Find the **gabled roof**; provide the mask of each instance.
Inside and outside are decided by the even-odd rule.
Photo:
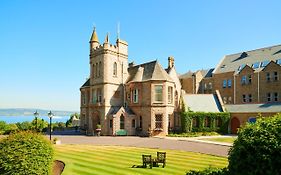
[[[118,107],[111,107],[110,112],[111,115],[115,115],[116,114],[121,110],[125,111],[128,115],[135,115],[135,113],[128,107],[125,108],[122,106]]]
[[[90,86],[90,79],[91,78],[87,79],[85,83],[81,86],[81,88]]]
[[[271,60],[275,61],[281,58],[281,45],[275,45],[277,46],[273,46],[254,50],[250,51],[246,51],[239,53],[224,56],[220,62],[215,69],[213,73],[218,74],[216,73],[233,72],[231,71],[237,72],[240,65],[248,65],[251,67],[253,63],[262,62],[267,60]],[[257,71],[259,70],[254,70]]]
[[[128,68],[129,76],[127,80],[127,82],[140,82],[152,80],[158,80],[173,81],[171,77],[168,74],[161,66],[158,61],[154,61],[150,62],[138,65],[131,67]]]
[[[214,68],[210,68],[212,69],[205,69],[199,70],[195,72],[190,71],[190,70],[186,73],[179,76],[180,79],[189,78],[191,78],[193,74],[201,73],[201,74],[204,78],[211,77],[212,77],[212,73],[214,70]]]
[[[228,112],[235,113],[254,113],[271,112],[275,113],[276,112],[281,112],[281,104],[280,102],[278,103],[274,103],[256,104],[239,104],[229,105],[225,105],[225,109],[226,108]]]
[[[217,96],[213,94],[185,94],[184,96],[183,94],[183,99],[186,106],[187,108],[188,106],[190,110],[194,112],[223,112],[222,107]]]

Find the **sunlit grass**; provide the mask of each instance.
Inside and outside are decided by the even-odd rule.
[[[216,137],[218,138],[215,137],[213,138],[203,138],[199,140],[204,140],[218,142],[231,143],[235,142],[233,141],[238,137]]]
[[[183,151],[169,150],[164,150],[145,148],[128,147],[118,146],[105,146],[83,145],[55,145],[55,159],[64,161],[66,165],[63,175],[110,175],[114,174],[127,175],[139,175],[143,174],[146,175],[163,174],[167,175],[171,174],[175,175],[180,174],[185,174],[185,172],[192,169],[197,170],[206,168],[210,166],[215,167],[224,167],[228,165],[227,158],[197,153]],[[167,162],[165,168],[159,167],[153,167],[152,169],[146,168],[132,168],[133,165],[138,166],[142,166],[141,154],[150,154],[155,157],[157,151],[163,151],[167,152]]]

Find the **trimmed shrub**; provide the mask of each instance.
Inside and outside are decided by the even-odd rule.
[[[22,175],[31,174],[46,175],[50,174],[51,167],[52,163],[53,153],[53,149],[51,144],[42,134],[35,133],[28,131],[20,132],[12,134],[5,138],[0,141],[0,174],[7,175]]]
[[[218,168],[207,168],[207,169],[200,171],[192,170],[186,173],[186,175],[229,175],[229,171],[225,168],[222,169]]]
[[[185,132],[191,132],[189,131],[198,132],[213,132],[211,131],[223,133],[228,133],[228,126],[230,118],[230,113],[226,112],[212,113],[214,112],[182,112],[181,115],[181,119],[182,131]],[[198,124],[198,127],[192,126],[193,120],[197,120]],[[208,119],[210,124],[210,126],[209,127],[205,126],[205,120]],[[219,119],[220,123],[220,126],[217,125]]]
[[[281,114],[278,114],[272,117],[263,118],[259,118],[255,124],[248,123],[238,131],[238,138],[234,142],[233,146],[230,150],[229,155],[229,170],[232,174],[255,175],[260,175],[258,174],[267,175],[277,175],[281,174],[281,167],[280,169],[281,161]]]

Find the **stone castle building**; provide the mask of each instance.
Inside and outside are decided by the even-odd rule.
[[[109,44],[109,36],[107,35],[103,44],[99,43],[95,28],[90,39],[90,76],[80,89],[81,93],[81,117],[80,126],[89,135],[95,134],[98,126],[101,126],[101,134],[106,135],[146,135],[150,133],[153,135],[167,135],[170,129],[176,129],[180,128],[180,121],[179,112],[180,102],[185,103],[186,106],[197,112],[230,112],[231,120],[229,127],[231,133],[236,133],[238,128],[245,123],[254,121],[258,115],[269,116],[281,112],[281,45],[273,46],[224,56],[220,62],[215,68],[193,72],[190,71],[182,75],[178,76],[175,69],[173,56],[168,58],[168,68],[164,70],[157,60],[137,65],[133,63],[128,63],[128,43],[118,38],[115,45]]]
[[[96,133],[96,129],[100,126],[102,135],[117,135],[121,134],[130,135],[146,135],[149,133],[153,135],[167,135],[169,128],[179,127],[179,118],[178,111],[181,89],[181,85],[175,69],[173,56],[168,58],[168,68],[164,70],[157,60],[139,65],[132,63],[128,64],[128,43],[118,38],[115,45],[110,44],[108,34],[103,44],[99,43],[98,37],[95,28],[90,39],[90,56],[89,60],[90,70],[90,78],[84,83],[80,89],[81,93],[81,119],[80,123],[81,129],[85,130],[88,135],[92,135]]]

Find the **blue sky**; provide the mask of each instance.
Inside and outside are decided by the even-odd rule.
[[[188,71],[214,67],[224,55],[274,45],[281,44],[281,34],[280,11],[281,1],[238,0],[234,1],[210,0],[179,0],[175,1],[159,0],[137,0],[133,1],[125,0],[120,1],[68,0],[32,0],[1,0],[0,5],[0,108],[17,107],[27,107],[48,109],[79,110],[79,100],[80,96],[79,89],[89,75],[89,40],[94,25],[96,25],[99,40],[103,42],[107,32],[110,32],[110,42],[115,44],[117,29],[117,23],[120,22],[121,39],[126,40],[129,44],[129,61],[140,63],[158,59],[163,66],[167,67],[167,57],[171,55],[175,57],[175,63],[178,73],[183,73]]]

